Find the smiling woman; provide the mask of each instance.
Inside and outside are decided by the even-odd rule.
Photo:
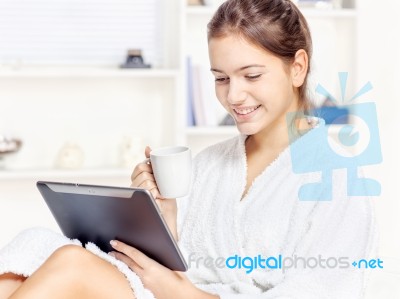
[[[224,258],[245,256],[245,263],[258,259],[251,267],[251,271],[229,264],[225,267],[197,262],[185,274],[167,269],[138,250],[116,240],[111,241],[114,251],[109,255],[100,252],[96,255],[77,246],[60,246],[73,242],[69,240],[59,240],[61,236],[47,232],[29,231],[33,238],[18,237],[1,252],[0,273],[9,272],[31,276],[24,281],[19,277],[0,276],[0,290],[6,284],[16,291],[10,298],[32,298],[33,293],[42,298],[75,298],[130,298],[134,295],[137,299],[158,298],[204,298],[240,299],[297,298],[317,299],[326,298],[356,299],[362,297],[365,285],[365,272],[361,269],[353,269],[348,262],[345,267],[330,263],[328,268],[317,265],[314,261],[369,259],[375,247],[375,229],[369,197],[359,195],[355,201],[349,195],[346,174],[342,171],[326,173],[299,173],[294,171],[294,163],[298,160],[323,171],[330,158],[320,149],[329,137],[323,134],[323,123],[304,117],[309,107],[306,95],[307,77],[310,69],[311,39],[306,21],[291,0],[229,0],[220,6],[209,24],[208,39],[211,70],[215,77],[215,87],[218,100],[233,117],[241,135],[209,147],[196,156],[193,162],[192,185],[188,196],[176,200],[161,198],[151,165],[148,161],[151,149],[145,148],[145,160],[134,168],[131,179],[133,187],[145,188],[153,194],[172,233],[189,261],[196,255],[207,261],[219,261]],[[302,268],[300,263],[280,271],[278,267],[265,268],[265,258],[277,256],[295,260],[311,261]],[[50,254],[37,259],[32,254],[42,246]],[[295,125],[297,130],[296,141],[289,139],[289,125]],[[47,245],[42,239],[60,241]],[[292,145],[296,145],[296,155],[291,155]],[[126,275],[131,286],[123,279],[121,272]],[[30,267],[30,260],[35,260],[35,267]],[[28,253],[20,248],[30,248]],[[306,184],[308,193],[303,193]],[[25,263],[16,263],[17,258]],[[302,116],[298,121],[296,115]]]
[[[270,126],[278,125],[281,129],[286,129],[280,125],[286,122],[286,113],[299,110],[299,106],[297,85],[302,86],[308,65],[307,55],[302,49],[297,52],[291,67],[287,68],[284,61],[275,55],[256,46],[240,36],[230,35],[222,38],[212,38],[209,42],[211,69],[216,78],[216,93],[217,97],[226,110],[235,118],[239,131],[247,135],[251,135],[263,128],[267,128],[270,134]]]

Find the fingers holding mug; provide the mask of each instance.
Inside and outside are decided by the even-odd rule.
[[[151,149],[147,146],[145,150],[146,159],[140,163],[136,165],[131,175],[131,187],[140,188],[145,189],[151,192],[152,196],[155,198],[161,198],[156,181],[153,174],[153,170],[148,156]]]
[[[151,192],[154,198],[156,198],[160,197],[159,191],[155,181],[153,177],[147,173],[142,173],[136,177],[132,182],[131,187],[145,189]]]
[[[153,197],[161,199],[183,197],[188,193],[190,185],[191,175],[191,151],[188,147],[180,146],[173,146],[161,148],[154,150],[147,146],[145,150],[146,159],[136,166],[131,176],[132,187],[144,188],[152,193]]]
[[[153,174],[153,170],[149,160],[151,160],[147,158],[142,162],[136,165],[131,175],[131,179],[132,183],[141,173],[146,172],[152,174]]]
[[[151,157],[150,156],[151,148],[148,146],[146,146],[145,150],[145,154],[146,158],[149,158]],[[149,161],[150,163],[150,159],[149,159]]]

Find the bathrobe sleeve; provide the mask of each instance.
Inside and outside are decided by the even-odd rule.
[[[366,270],[364,264],[359,268],[351,263],[364,259],[376,258],[376,243],[377,239],[372,206],[370,199],[363,197],[349,197],[345,196],[328,202],[319,202],[308,219],[307,228],[304,235],[298,243],[293,252],[299,257],[322,257],[326,259],[333,257],[329,262],[331,268],[327,267],[325,262],[325,268],[320,267],[295,269],[289,269],[285,271],[285,275],[282,281],[263,293],[257,294],[232,294],[221,292],[217,295],[222,299],[295,299],[303,298],[310,299],[337,299],[353,299],[362,298],[365,288],[368,271],[379,271],[378,268]],[[340,257],[343,268],[332,267]],[[347,190],[344,178],[341,189]]]

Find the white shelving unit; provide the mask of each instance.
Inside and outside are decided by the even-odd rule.
[[[140,146],[150,145],[154,147],[185,142],[184,126],[182,122],[183,83],[182,41],[180,31],[182,27],[181,20],[183,1],[171,1],[162,8],[163,16],[156,25],[160,27],[162,34],[162,58],[163,64],[151,69],[121,69],[117,66],[75,65],[27,66],[16,61],[0,65],[0,134],[21,138],[23,142],[21,150],[17,153],[5,158],[5,169],[0,169],[0,249],[18,233],[25,228],[40,226],[60,231],[36,187],[36,181],[41,180],[130,187],[130,177],[136,163],[143,160],[144,152],[131,167],[121,166],[121,144],[126,137],[138,138],[141,142]],[[82,168],[73,170],[55,168],[55,161],[59,151],[68,141],[78,144],[83,150],[86,159]]]
[[[35,186],[36,180],[50,180],[128,186],[132,169],[121,168],[118,163],[118,145],[123,136],[139,136],[143,138],[143,147],[148,144],[154,147],[172,144],[188,144],[195,154],[206,146],[238,134],[236,127],[223,126],[217,127],[186,127],[186,56],[191,55],[195,61],[209,67],[206,34],[206,25],[214,12],[215,7],[188,7],[185,0],[180,0],[165,4],[164,15],[159,24],[163,34],[163,65],[154,69],[123,69],[100,66],[44,66],[28,67],[19,64],[0,66],[0,105],[1,109],[0,132],[22,138],[24,143],[20,152],[8,161],[7,168],[0,171],[0,225],[9,229],[0,236],[0,247],[23,228],[40,225],[58,229]],[[357,42],[354,37],[357,27],[357,9],[329,10],[304,9],[312,28],[327,27],[338,36],[331,44],[335,45],[334,51],[341,59],[335,66],[350,65],[352,70],[356,70]],[[54,168],[54,160],[58,150],[67,141],[76,141],[85,151],[85,166],[78,170],[62,170]],[[318,45],[318,35],[313,41]]]
[[[143,78],[149,79],[168,78],[176,79],[179,75],[179,69],[125,69],[106,67],[84,67],[80,66],[74,67],[60,67],[38,66],[36,67],[32,67],[0,68],[0,78],[8,79],[11,78],[63,78],[67,77],[78,78]]]
[[[186,144],[192,147],[195,153],[210,144],[238,134],[236,127],[186,127],[186,57],[191,56],[195,62],[209,67],[206,34],[206,26],[217,7],[187,6],[185,0],[181,0],[165,6],[164,15],[159,24],[164,35],[164,64],[162,68],[148,69],[121,69],[117,67],[89,66],[46,66],[26,67],[22,65],[0,66],[0,97],[3,113],[0,123],[0,133],[14,134],[22,138],[24,142],[23,148],[18,155],[20,163],[15,167],[10,166],[10,177],[18,179],[18,170],[22,177],[27,177],[27,171],[35,174],[36,169],[53,171],[52,164],[57,151],[65,141],[76,141],[84,146],[88,164],[84,169],[119,169],[118,160],[118,143],[123,136],[142,136],[144,145],[148,144],[154,147],[172,144]],[[323,9],[301,8],[308,20],[313,34],[314,48],[314,64],[319,82],[338,95],[337,71],[349,71],[349,77],[355,78],[357,66],[357,12],[355,1],[349,1],[345,9]],[[355,90],[356,78],[348,86],[349,93]],[[98,171],[104,175],[115,176],[120,173]],[[0,178],[6,178],[8,172],[3,170],[0,174]],[[40,138],[41,133],[50,138],[44,142]],[[61,111],[68,111],[72,114],[70,119]],[[65,136],[57,136],[57,131],[64,132]],[[103,141],[98,135],[100,131],[104,136]],[[327,51],[332,52],[332,57],[326,55]],[[87,172],[96,176],[95,170]],[[81,172],[77,172],[76,176],[85,175]],[[56,176],[60,173],[54,170],[53,174]]]
[[[356,17],[357,13],[356,9],[352,8],[334,9],[328,9],[306,8],[302,8],[302,12],[306,17],[325,18],[327,17],[332,18],[351,18]],[[185,9],[188,16],[194,16],[203,15],[209,17],[215,12],[216,8],[207,6],[189,6]]]
[[[338,19],[347,18],[353,19],[353,18],[357,17],[357,10],[354,8],[332,9],[319,9],[303,8],[302,12],[306,18],[334,18]]]
[[[110,177],[126,177],[128,180],[132,171],[131,169],[115,168],[110,168],[108,169],[95,169],[73,170],[50,169],[46,169],[40,170],[41,169],[29,170],[12,170],[0,172],[0,180],[42,180],[62,179],[66,179],[73,180],[77,178],[82,179],[89,178],[93,178],[98,179]]]
[[[205,6],[192,6],[184,5],[184,12],[182,20],[184,24],[185,31],[183,33],[184,53],[185,57],[190,57],[193,65],[197,65],[203,68],[207,71],[209,68],[208,51],[206,31],[208,21],[210,20],[217,7]],[[185,134],[186,143],[191,147],[194,153],[198,153],[199,151],[207,146],[239,134],[238,129],[234,126],[196,126],[192,127],[186,127]],[[213,100],[218,108],[220,115],[223,108],[219,106],[216,96]],[[210,72],[209,81],[214,80]],[[187,91],[185,89],[185,95],[187,95]]]
[[[160,43],[162,49],[159,59],[163,64],[151,69],[122,69],[117,66],[87,65],[27,65],[16,58],[0,63],[0,103],[2,114],[0,121],[0,135],[6,135],[20,138],[24,142],[21,150],[5,161],[6,167],[0,170],[0,180],[13,180],[33,178],[42,176],[72,179],[107,177],[111,179],[127,175],[121,167],[119,159],[121,147],[124,138],[131,137],[141,140],[140,146],[150,145],[156,147],[184,142],[184,127],[178,119],[182,119],[182,94],[183,84],[182,43],[181,34],[177,34],[182,28],[181,20],[183,0],[161,5],[162,16],[155,25],[162,36]],[[54,169],[57,154],[64,145],[71,142],[78,144],[85,154],[85,162],[82,169],[73,172]]]

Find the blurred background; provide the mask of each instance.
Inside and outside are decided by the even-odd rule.
[[[130,174],[136,164],[144,159],[144,146],[154,147],[179,144],[190,145],[194,155],[206,146],[238,134],[230,118],[220,106],[214,95],[214,83],[209,68],[206,34],[206,24],[222,0],[30,0],[0,0],[0,247],[6,244],[18,231],[31,226],[44,226],[59,230],[34,185],[39,179],[125,186],[130,186]],[[400,100],[395,88],[400,84],[400,49],[399,18],[400,4],[393,0],[345,0],[305,1],[297,0],[297,4],[306,16],[312,31],[314,47],[310,85],[310,94],[317,107],[336,116],[348,113],[344,107],[314,91],[319,83],[336,99],[344,99],[344,105],[369,81],[374,88],[358,98],[356,102],[372,102],[376,104],[383,160],[380,164],[361,167],[367,176],[378,180],[382,187],[382,195],[373,199],[380,233],[379,257],[385,262],[383,271],[371,271],[371,280],[368,285],[367,298],[400,298],[400,200],[396,187],[400,167],[399,116]],[[347,85],[343,98],[338,72],[348,72]]]

